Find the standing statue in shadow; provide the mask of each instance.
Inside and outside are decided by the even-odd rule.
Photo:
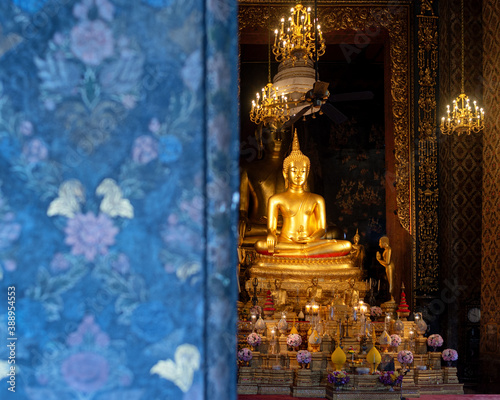
[[[383,253],[377,252],[376,257],[378,262],[385,268],[387,280],[389,285],[389,292],[391,297],[391,301],[394,302],[394,288],[395,270],[395,266],[391,256],[392,256],[392,250],[389,243],[389,238],[386,236],[382,236],[379,241],[379,246],[383,249]]]

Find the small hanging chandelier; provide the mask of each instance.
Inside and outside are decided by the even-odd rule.
[[[273,47],[273,53],[276,57],[276,61],[281,62],[290,59],[294,61],[301,59],[307,60],[309,58],[313,61],[316,49],[316,34],[314,25],[315,21],[311,22],[310,8],[305,8],[302,4],[298,3],[295,7],[291,8],[291,15],[288,19],[288,26],[285,28],[285,18],[281,18],[281,24],[280,29],[275,29],[275,41]],[[326,47],[324,39],[319,25],[317,26],[318,44],[317,53],[316,57],[322,56],[325,52]]]
[[[256,100],[252,100],[252,107],[250,113],[250,120],[258,125],[262,122],[266,123],[271,121],[275,121],[279,124],[282,124],[288,120],[290,116],[286,96],[281,96],[278,94],[278,90],[270,81],[262,90],[262,94],[256,93]]]
[[[464,68],[464,2],[461,0],[461,7],[461,66],[462,70],[461,89],[461,93],[453,102],[452,106],[447,105],[447,117],[442,117],[440,129],[443,134],[450,135],[454,133],[459,134],[457,135],[466,134],[477,133],[484,128],[484,110],[477,105],[476,101],[473,101],[473,108],[470,104],[470,101],[464,90]]]
[[[250,113],[250,120],[256,124],[267,123],[274,121],[278,124],[282,124],[288,120],[290,116],[286,95],[280,94],[278,88],[274,86],[271,80],[271,47],[270,36],[269,34],[268,45],[268,84],[261,90],[261,94],[256,93],[256,99],[252,101],[252,107]]]

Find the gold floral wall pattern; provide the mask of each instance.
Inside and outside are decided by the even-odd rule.
[[[492,331],[492,326],[500,323],[499,313],[500,305],[500,274],[498,266],[500,265],[500,223],[500,211],[499,204],[500,182],[500,83],[499,79],[500,75],[500,13],[497,2],[493,0],[484,0],[483,5],[483,42],[485,58],[483,64],[484,94],[484,105],[487,111],[486,118],[486,127],[483,134],[483,166],[482,239],[482,266],[481,277],[482,281],[481,294],[482,321],[481,330],[481,351],[492,364],[486,366],[485,371],[491,378],[495,379],[494,371],[498,371],[498,343],[492,343],[488,335],[488,330]],[[495,349],[496,356],[491,357],[492,349]]]

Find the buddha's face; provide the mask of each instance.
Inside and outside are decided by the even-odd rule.
[[[278,152],[281,150],[281,146],[282,142],[278,135],[276,127],[274,124],[270,123],[270,124],[265,126],[262,131],[262,142],[266,150],[270,152]]]
[[[297,161],[293,160],[290,165],[288,172],[288,180],[294,185],[298,186],[302,186],[305,184],[307,177],[307,164],[305,160],[301,160]]]

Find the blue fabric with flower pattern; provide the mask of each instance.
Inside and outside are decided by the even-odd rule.
[[[171,398],[194,399],[229,399],[235,397],[235,319],[236,289],[234,269],[236,262],[234,224],[238,171],[229,167],[237,164],[237,45],[236,4],[187,0],[50,0],[10,0],[0,2],[0,33],[9,40],[0,49],[0,298],[0,337],[16,337],[14,354],[6,345],[0,346],[0,397],[35,400],[129,400]],[[7,294],[14,299],[9,320]],[[212,65],[206,77],[205,64]],[[13,353],[15,364],[8,362]],[[9,367],[15,366],[14,378]]]

